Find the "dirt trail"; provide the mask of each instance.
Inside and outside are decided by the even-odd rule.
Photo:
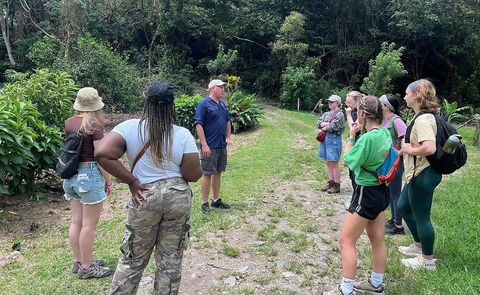
[[[338,237],[345,208],[344,203],[350,199],[350,183],[344,167],[341,194],[329,195],[319,192],[324,183],[320,182],[313,166],[305,166],[304,174],[294,179],[281,180],[274,177],[271,181],[275,184],[275,189],[262,195],[253,212],[232,212],[229,217],[237,226],[215,232],[209,233],[204,237],[192,237],[190,248],[185,252],[181,288],[181,294],[319,294],[325,285],[338,282],[340,262],[338,252]],[[70,215],[68,204],[62,201],[60,192],[44,202],[27,202],[23,199],[14,199],[0,200],[0,208],[8,216],[0,219],[0,242],[2,246],[9,245],[17,236],[33,237],[37,227],[48,228],[58,226],[60,219],[63,224],[67,223]],[[265,130],[258,130],[233,136],[233,144],[230,148],[230,154],[255,141]],[[127,198],[128,190],[124,187],[119,186],[115,189],[122,189],[119,197],[107,202],[102,213],[103,218],[108,218],[122,207],[118,200]],[[298,153],[311,152],[311,146],[317,144],[292,130],[291,135],[297,139],[292,147]],[[283,128],[289,128],[278,109],[266,106],[266,119],[275,124],[281,124]],[[145,274],[140,286],[138,294],[152,294],[153,274]],[[223,249],[226,244],[240,250],[238,254],[226,256]],[[28,242],[22,245],[29,248]],[[245,200],[252,203],[256,200]],[[303,126],[305,122],[298,122]]]
[[[345,203],[349,200],[351,193],[347,174],[343,173],[342,194],[330,195],[320,192],[319,187],[325,185],[317,179],[313,166],[307,167],[301,179],[290,179],[286,181],[271,179],[277,185],[275,190],[261,196],[261,202],[254,213],[246,217],[231,215],[233,219],[241,218],[241,226],[231,227],[226,230],[210,233],[205,237],[192,237],[192,245],[185,253],[184,258],[181,289],[182,294],[320,294],[324,286],[338,282],[340,262],[338,251],[338,237],[345,208]],[[292,148],[302,154],[311,145],[317,143],[308,143],[298,134],[291,135],[299,140]],[[282,124],[278,111],[272,108],[266,108],[266,117],[271,122]],[[223,253],[222,247],[225,243],[241,250],[237,257],[229,257]],[[140,289],[139,294],[150,294],[152,287],[152,277],[144,277],[144,284]],[[260,130],[245,136],[256,137]],[[207,239],[209,247],[205,247],[201,239]],[[240,136],[239,142],[248,142],[249,140]]]

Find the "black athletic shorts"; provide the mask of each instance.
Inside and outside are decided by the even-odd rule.
[[[352,213],[356,212],[360,216],[370,220],[374,220],[378,215],[388,207],[389,203],[389,192],[388,187],[384,184],[376,186],[362,186],[357,184],[357,185],[353,193],[350,205],[347,210],[348,212]]]

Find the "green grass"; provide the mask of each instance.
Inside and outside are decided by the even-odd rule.
[[[231,257],[238,257],[240,254],[240,249],[229,245],[228,244],[224,244],[223,247],[223,253],[228,256]]]
[[[222,179],[222,199],[233,206],[227,211],[213,209],[211,215],[203,215],[200,210],[200,183],[191,184],[194,195],[191,222],[192,247],[196,249],[214,249],[227,256],[234,258],[246,254],[259,255],[273,261],[286,249],[300,256],[286,264],[287,269],[305,276],[304,286],[313,286],[320,276],[326,276],[340,278],[340,260],[338,252],[338,236],[326,237],[321,235],[323,229],[304,213],[308,211],[317,211],[322,209],[304,207],[302,201],[305,196],[287,194],[275,204],[262,203],[265,196],[272,196],[282,181],[290,181],[294,187],[297,180],[318,180],[318,187],[322,186],[326,175],[323,163],[316,157],[315,128],[316,117],[309,114],[282,110],[276,110],[269,121],[263,120],[259,136],[252,143],[237,150],[229,159],[227,170]],[[445,177],[435,194],[432,216],[436,232],[435,254],[438,259],[437,272],[407,271],[399,262],[401,256],[396,250],[399,245],[408,245],[411,241],[410,237],[387,237],[388,257],[386,276],[386,286],[389,294],[474,294],[480,287],[480,205],[479,187],[480,171],[480,153],[478,148],[469,147],[469,160],[466,167],[450,177]],[[72,258],[68,238],[68,224],[60,224],[48,229],[42,228],[29,238],[16,237],[10,241],[0,240],[0,254],[7,253],[13,241],[23,241],[22,258],[0,268],[0,294],[107,294],[112,277],[96,280],[80,281],[71,273],[70,262]],[[105,259],[108,266],[114,268],[120,253],[119,248],[123,235],[125,217],[123,207],[118,205],[116,215],[110,218],[102,217],[98,228],[94,249],[95,258]],[[239,248],[230,245],[225,233],[234,228],[253,229],[245,222],[262,206],[268,208],[257,220],[262,226],[256,232],[249,230],[262,244]],[[308,254],[314,243],[323,243],[332,249],[334,254],[324,257],[328,267],[309,272]],[[289,294],[274,285],[276,278],[280,275],[275,266],[271,267],[269,274],[253,280],[258,284],[267,286],[268,294]],[[359,258],[363,261],[359,270],[359,276],[368,273],[371,268],[370,252],[368,242],[359,246]],[[252,289],[239,287],[234,290],[228,290],[229,294],[255,294]],[[318,216],[327,218],[338,213],[334,208],[325,207]],[[471,142],[474,129],[466,128],[460,131],[467,142]],[[319,240],[309,241],[306,233],[319,233]],[[154,263],[152,259],[144,274],[151,275],[154,271]],[[117,192],[109,199],[117,199],[117,204],[125,202]],[[224,286],[211,286],[211,290],[226,291]],[[332,224],[327,227],[339,232],[340,228]],[[217,239],[210,239],[212,233]]]

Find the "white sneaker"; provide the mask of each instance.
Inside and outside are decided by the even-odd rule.
[[[414,257],[415,256],[422,254],[421,249],[414,244],[412,244],[406,247],[404,246],[401,246],[398,248],[399,252],[405,255]]]
[[[420,255],[417,256],[413,258],[401,259],[401,263],[405,266],[416,270],[419,269],[425,269],[431,271],[432,271],[436,269],[436,259],[428,260],[424,258]]]

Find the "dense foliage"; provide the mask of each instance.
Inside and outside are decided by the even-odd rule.
[[[237,133],[254,128],[259,125],[259,120],[263,115],[264,113],[256,103],[256,97],[254,94],[250,95],[245,94],[241,91],[236,91],[229,95],[228,96],[228,106],[232,127],[232,132]]]
[[[363,93],[379,96],[393,91],[393,82],[396,79],[401,77],[407,73],[401,61],[402,52],[404,48],[395,49],[395,43],[388,44],[383,42],[381,51],[374,60],[369,60],[369,76],[364,78],[363,83],[360,89]]]
[[[445,97],[462,105],[477,104],[480,96],[480,36],[477,29],[480,17],[480,2],[475,0],[444,1],[440,0],[417,0],[395,1],[388,0],[354,1],[229,0],[223,1],[187,0],[142,0],[138,1],[82,0],[33,0],[24,5],[22,1],[1,1],[2,36],[0,40],[0,75],[6,67],[24,71],[42,65],[67,70],[80,85],[97,84],[110,106],[119,101],[119,110],[126,109],[139,89],[137,79],[159,77],[173,82],[184,92],[191,92],[191,80],[204,86],[212,75],[234,74],[242,78],[244,88],[248,91],[279,99],[282,92],[282,75],[288,66],[312,68],[323,89],[359,89],[369,72],[369,61],[374,59],[381,50],[380,44],[393,42],[403,49],[401,59],[407,74],[399,79],[390,81],[394,93],[402,92],[408,82],[421,78],[430,78],[438,87],[440,97]],[[56,41],[36,52],[34,42],[42,39],[42,35]]]
[[[196,134],[195,127],[194,128],[196,106],[203,97],[199,94],[191,95],[182,94],[175,101],[175,107],[177,120],[177,124],[190,130],[191,134]]]
[[[38,197],[40,192],[39,188],[35,182],[36,179],[48,180],[50,169],[54,167],[58,151],[63,143],[63,136],[59,128],[49,127],[41,120],[41,116],[34,104],[28,101],[19,100],[14,97],[0,95],[0,195],[7,195],[15,193],[26,193],[32,196],[35,195]]]
[[[53,72],[45,69],[36,71],[30,75],[16,75],[12,73],[11,75],[15,77],[15,82],[6,84],[0,92],[8,97],[17,99],[24,102],[29,101],[35,105],[39,113],[39,118],[49,126],[61,127],[66,119],[73,114],[72,104],[78,87],[72,79],[70,75],[64,72]]]
[[[251,129],[259,125],[259,119],[263,116],[263,112],[257,104],[255,95],[248,95],[238,90],[226,94],[227,103],[231,121],[232,131],[234,133]],[[196,135],[196,132],[194,124],[195,120],[195,114],[196,106],[203,97],[197,94],[191,96],[183,94],[178,97],[175,101],[175,104],[177,120],[178,125],[182,126],[190,130],[192,134]]]
[[[28,55],[37,67],[46,68],[50,67],[70,73],[82,87],[90,86],[96,88],[104,100],[107,110],[124,112],[127,111],[139,111],[141,104],[140,96],[143,81],[135,67],[129,64],[126,56],[114,52],[106,45],[101,43],[90,37],[81,37],[73,44],[68,48],[57,40],[46,37],[44,37],[33,44]]]
[[[317,88],[318,90],[314,70],[308,67],[287,67],[282,76],[282,85],[281,101],[283,105],[291,108],[294,107],[297,109],[312,109],[317,102],[315,92]]]

